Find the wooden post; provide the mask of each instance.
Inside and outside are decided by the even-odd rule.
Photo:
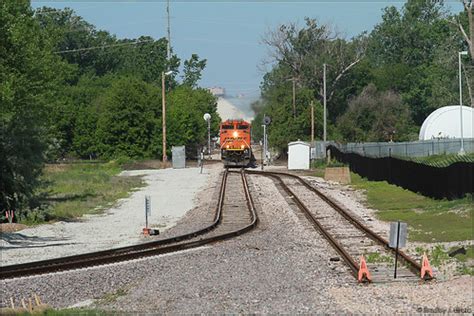
[[[167,161],[166,146],[166,111],[165,90],[165,74],[166,73],[162,72],[162,148],[162,161],[165,162]]]

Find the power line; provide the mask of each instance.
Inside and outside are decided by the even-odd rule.
[[[152,40],[145,40],[132,42],[124,43],[114,44],[99,46],[83,48],[67,50],[53,52],[59,54],[60,54],[76,52],[93,50],[97,49],[108,48],[113,47],[130,45],[134,45],[142,43],[154,42],[153,38]]]

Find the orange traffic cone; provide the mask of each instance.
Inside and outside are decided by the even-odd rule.
[[[365,262],[364,256],[361,256],[360,259],[360,266],[358,274],[358,282],[361,283],[372,282],[371,277],[367,267],[366,260]]]
[[[429,280],[433,279],[433,274],[432,269],[429,263],[426,253],[424,253],[422,261],[421,275],[421,279],[425,280]]]

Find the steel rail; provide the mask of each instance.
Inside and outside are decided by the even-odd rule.
[[[280,176],[273,173],[267,172],[249,171],[249,174],[261,174],[265,176],[271,177],[279,181],[281,185],[284,190],[288,195],[297,205],[303,212],[305,216],[311,223],[314,227],[320,231],[323,235],[330,243],[337,252],[342,256],[344,260],[348,265],[355,277],[357,278],[358,270],[358,266],[354,259],[351,256],[338,241],[329,234],[327,230],[325,230],[323,226],[316,218],[306,206],[297,196],[283,181]]]
[[[343,206],[323,193],[319,190],[315,188],[305,180],[298,176],[292,174],[281,172],[249,171],[247,172],[250,174],[255,174],[267,176],[278,179],[287,193],[292,192],[287,186],[281,178],[283,176],[289,177],[297,180],[308,189],[316,194],[329,205],[339,213],[347,220],[371,239],[381,245],[386,249],[389,250],[395,254],[396,250],[390,247],[388,241],[379,235],[350,214],[350,212]],[[420,275],[421,271],[421,265],[412,258],[402,251],[399,250],[398,253],[402,258],[412,272],[417,275]],[[354,273],[354,264],[355,260],[346,260],[346,255],[340,253]],[[326,237],[329,233],[323,228],[320,230],[326,238],[334,245],[334,237]],[[293,193],[290,193],[298,204],[302,204],[305,209],[305,214],[309,212],[309,211]],[[339,252],[338,248],[343,247],[339,245],[334,247]],[[310,214],[309,214],[313,219],[317,222],[316,218]],[[357,263],[355,268],[358,270]],[[322,225],[317,224],[318,227]]]
[[[124,247],[101,251],[33,262],[21,264],[0,267],[0,280],[26,276],[62,271],[106,264],[135,259],[150,256],[174,252],[196,247],[233,237],[248,231],[255,227],[258,219],[253,201],[250,194],[244,172],[242,171],[242,180],[247,201],[247,205],[251,214],[252,222],[246,226],[233,231],[218,235],[193,241],[178,243],[183,240],[192,238],[208,232],[214,229],[221,223],[228,173],[227,168],[223,174],[215,216],[213,223],[205,228],[189,233],[170,238]]]

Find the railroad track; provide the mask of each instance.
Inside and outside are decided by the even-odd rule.
[[[274,172],[248,171],[249,174],[255,174],[270,177],[276,180],[294,203],[311,223],[329,242],[344,260],[353,275],[357,278],[359,269],[359,256],[364,255],[372,255],[375,262],[367,263],[373,282],[384,282],[393,281],[393,264],[389,259],[394,258],[395,250],[389,247],[388,241],[363,224],[346,209],[298,176],[286,173]],[[397,280],[411,280],[416,281],[420,280],[421,266],[412,258],[400,250],[399,257],[404,265],[398,267]]]
[[[28,276],[82,268],[107,264],[190,249],[237,236],[256,227],[258,219],[253,200],[249,190],[246,174],[243,169],[238,172],[226,170],[223,174],[214,219],[211,224],[201,229],[185,234],[173,237],[130,246],[95,252],[52,259],[0,267],[0,280]],[[231,189],[232,194],[225,194]]]

